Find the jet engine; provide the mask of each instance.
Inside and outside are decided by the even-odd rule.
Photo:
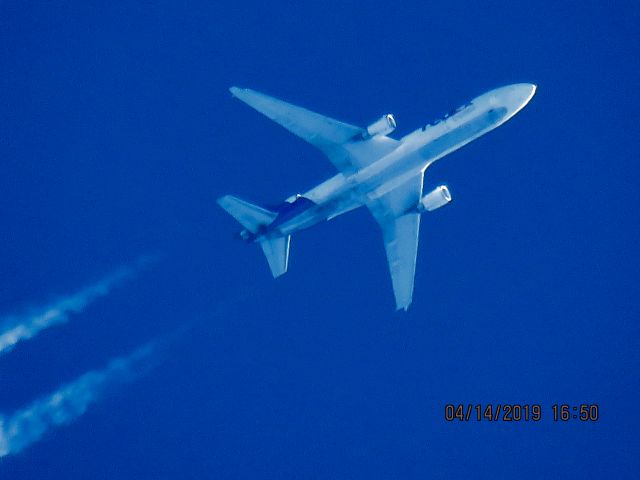
[[[381,135],[386,135],[394,131],[396,127],[396,122],[394,116],[391,114],[386,114],[379,119],[375,122],[368,126],[362,136],[366,139],[376,136]]]
[[[452,197],[446,185],[442,185],[437,187],[432,191],[426,195],[422,197],[418,206],[418,210],[422,212],[425,211],[432,211],[437,209],[451,202]]]

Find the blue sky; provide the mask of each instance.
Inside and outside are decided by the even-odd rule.
[[[0,139],[0,319],[28,321],[62,304],[68,316],[0,355],[0,416],[6,424],[28,409],[48,405],[57,392],[81,392],[63,407],[64,422],[48,421],[61,411],[43,411],[45,431],[25,448],[0,458],[1,478],[633,478],[640,471],[637,408],[639,390],[638,191],[638,6],[633,2],[401,2],[301,2],[190,2],[188,7],[170,2],[121,3],[4,1],[0,7],[1,66]],[[288,275],[274,282],[259,250],[232,239],[238,227],[214,202],[228,192],[265,205],[306,190],[334,173],[333,166],[317,151],[229,96],[229,85],[250,87],[360,126],[389,111],[396,115],[399,137],[491,88],[524,80],[539,85],[533,101],[509,123],[430,168],[425,187],[447,183],[455,199],[451,206],[423,217],[414,302],[407,314],[396,313],[380,233],[367,211],[356,211],[293,237]],[[540,403],[545,417],[538,423],[444,422],[446,403]],[[601,417],[597,423],[553,423],[550,410],[553,403],[598,403]],[[131,277],[83,303],[63,303],[108,279],[121,267],[133,269]],[[149,366],[140,366],[136,352],[152,344]],[[157,261],[137,270],[136,261],[147,254]],[[112,367],[114,360],[127,372],[125,383]]]

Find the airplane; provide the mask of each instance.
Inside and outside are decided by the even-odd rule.
[[[243,226],[240,237],[249,243],[259,243],[267,260],[273,277],[277,278],[287,271],[292,234],[365,205],[381,227],[397,309],[406,311],[412,302],[421,213],[435,210],[451,202],[452,197],[447,185],[441,185],[423,195],[423,180],[426,169],[438,160],[503,124],[521,110],[534,96],[537,86],[530,83],[518,83],[497,88],[477,97],[434,122],[427,124],[398,140],[387,136],[397,128],[393,114],[386,114],[365,128],[359,127],[330,118],[250,89],[230,87],[232,95],[319,149],[337,167],[338,173],[305,193],[291,196],[275,209],[261,207],[230,195],[219,198],[216,202]]]

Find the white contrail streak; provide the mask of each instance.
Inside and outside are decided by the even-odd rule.
[[[68,322],[70,314],[82,312],[88,305],[98,298],[106,295],[116,286],[135,275],[140,268],[151,261],[151,257],[143,257],[130,266],[122,266],[97,282],[82,289],[74,294],[65,296],[58,299],[46,306],[38,308],[30,308],[28,314],[0,317],[0,355],[10,350],[19,342],[33,337],[43,330],[54,325]]]
[[[110,361],[106,368],[87,372],[70,383],[63,385],[56,391],[35,401],[30,405],[7,416],[0,415],[0,457],[18,453],[41,438],[51,429],[57,426],[70,423],[83,414],[92,403],[96,402],[107,389],[121,383],[132,381],[152,366],[154,349],[153,343],[140,348],[128,356],[116,358]]]

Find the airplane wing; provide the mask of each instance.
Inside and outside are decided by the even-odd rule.
[[[395,296],[397,309],[403,309],[407,310],[412,301],[419,235],[420,213],[412,210],[419,202],[422,195],[423,183],[423,172],[379,198],[367,204],[367,206],[382,229],[384,242]]]
[[[365,140],[361,140],[364,129],[319,114],[250,89],[231,87],[230,91],[234,96],[322,151],[341,173],[350,173],[366,166],[398,147],[397,141],[385,136],[378,136]]]

